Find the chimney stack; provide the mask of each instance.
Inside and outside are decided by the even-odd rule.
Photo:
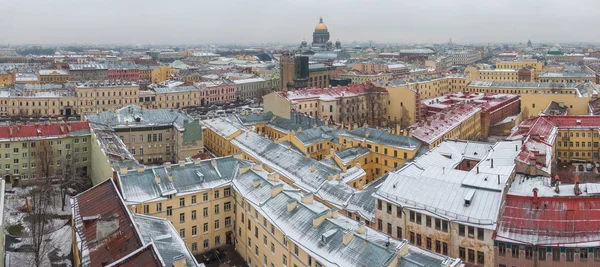
[[[574,178],[575,182],[574,192],[575,190],[574,194],[577,196],[581,194],[582,193],[579,186],[580,181],[579,176],[577,171],[575,174],[575,180]]]
[[[538,191],[539,191],[538,188],[534,188],[533,191],[533,203],[536,208],[540,207],[539,206],[539,204]]]

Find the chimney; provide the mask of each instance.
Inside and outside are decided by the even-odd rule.
[[[173,258],[172,267],[186,267],[187,265],[186,259],[184,255],[181,254],[174,257]]]
[[[287,208],[288,212],[292,212],[296,207],[298,203],[297,200],[293,199],[289,199],[287,204]]]
[[[138,174],[139,173],[145,172],[143,171],[145,170],[143,166],[142,167],[138,167],[137,170]]]
[[[263,166],[262,163],[257,163],[253,165],[253,169],[256,170],[260,171],[263,170]]]
[[[336,219],[339,217],[339,213],[338,209],[332,209],[329,214],[329,218]]]
[[[212,161],[211,159],[211,165],[216,168],[217,166],[217,161],[213,159]]]
[[[313,164],[313,167],[312,165],[310,171],[313,172],[317,169],[316,168]]]
[[[128,168],[126,167],[120,167],[119,171],[121,175],[122,174],[127,174],[128,172]]]
[[[325,120],[325,126],[328,126],[329,124],[329,120]]]
[[[578,172],[575,173],[575,177],[574,181],[575,183],[574,190],[575,192],[573,193],[577,196],[580,195],[582,193],[580,189],[579,182],[580,184],[580,180]]]
[[[172,172],[168,172],[167,174],[168,176],[168,180],[169,182],[173,182],[173,177],[171,173]]]
[[[308,193],[304,194],[301,198],[301,202],[305,204],[313,204],[314,198],[314,197],[313,193]]]
[[[317,125],[315,124],[313,124],[313,128],[317,128]]]
[[[500,185],[500,176],[498,173],[497,177],[498,185]]]
[[[539,191],[538,188],[534,188],[533,191],[533,203],[536,208],[540,207],[539,206],[539,204],[538,191]]]
[[[365,234],[366,232],[367,231],[365,222],[360,222],[358,223],[357,232],[360,234]]]
[[[69,121],[67,124],[67,129],[70,133],[71,131],[71,124]]]
[[[259,187],[261,183],[259,179],[257,178],[258,179],[254,179],[253,182],[253,188],[255,188]]]
[[[319,214],[314,215],[313,218],[313,228],[315,228],[319,227],[326,218],[330,211],[329,210],[325,210]]]
[[[185,161],[182,160],[178,162],[179,167],[184,167],[185,165]]]
[[[271,197],[275,197],[276,196],[283,191],[283,184],[279,184],[277,185],[272,187],[271,192]]]
[[[337,181],[340,181],[341,180],[341,176],[338,172],[338,174],[335,175],[337,176],[335,176]]]
[[[300,133],[302,132],[302,127],[299,127],[297,132]]]
[[[399,124],[396,124],[396,130],[395,131],[397,132],[394,132],[398,135],[402,134],[401,133],[401,128]]]
[[[344,245],[348,245],[352,240],[354,236],[354,235],[353,231],[349,230],[345,230],[343,234],[343,243]]]
[[[201,159],[194,159],[194,164],[196,165],[200,165],[201,161]]]
[[[555,177],[555,191],[556,193],[560,193],[559,184],[560,182],[559,177],[557,174]]]
[[[165,164],[165,168],[168,169],[172,168],[171,167],[171,162],[166,162]]]
[[[60,132],[63,133],[64,133],[64,125],[59,123]]]
[[[333,180],[333,176],[331,175],[330,175],[326,178],[330,181]]]
[[[137,210],[135,205],[132,205],[131,207],[132,213],[135,213],[133,214],[137,213]]]
[[[426,123],[427,126],[431,126],[431,124],[430,120],[427,120]]]
[[[155,182],[156,184],[160,184],[161,182],[161,180],[159,176],[155,176]]]
[[[9,131],[11,137],[13,134],[13,126],[11,125],[9,125]]]

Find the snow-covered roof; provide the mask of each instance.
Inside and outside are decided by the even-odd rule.
[[[426,211],[433,215],[453,221],[457,221],[477,225],[484,228],[494,229],[496,224],[505,187],[515,167],[514,159],[518,152],[515,148],[521,142],[500,142],[493,145],[483,143],[448,140],[398,171],[390,172],[388,178],[384,181],[376,192],[374,197],[408,208],[413,208]],[[480,161],[472,169],[467,171],[456,168],[465,159]],[[469,203],[464,202],[468,196]]]
[[[109,126],[115,129],[122,128],[157,126],[174,126],[182,129],[186,121],[191,123],[194,119],[185,114],[173,109],[144,109],[136,105],[129,105],[112,112],[104,112],[85,114],[86,118],[94,128],[96,124]]]

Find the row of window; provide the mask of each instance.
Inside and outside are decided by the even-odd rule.
[[[600,261],[600,247],[594,248],[571,248],[549,247],[541,247],[525,246],[505,243],[497,242],[499,256],[506,256],[507,252],[507,248],[511,250],[511,256],[514,258],[520,258],[522,250],[525,258],[526,259],[533,259],[535,251],[538,255],[537,256],[538,260],[543,261],[547,260],[548,253],[551,254],[552,261],[561,261],[561,254],[564,254],[566,261],[574,261],[577,253],[579,256],[579,260],[583,262],[587,261],[589,253],[593,253],[594,261]]]
[[[562,141],[564,142],[557,141],[558,148],[559,147],[574,147],[573,145],[575,144],[575,147],[581,147],[585,148],[586,146],[586,142],[572,142]],[[599,142],[593,142],[593,147],[596,148],[599,146]],[[592,142],[587,142],[587,147],[592,147]]]

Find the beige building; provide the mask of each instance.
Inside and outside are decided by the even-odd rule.
[[[535,59],[516,59],[514,60],[501,60],[495,61],[496,68],[499,69],[507,69],[520,70],[526,67],[531,67],[534,69],[535,77],[539,76],[542,72],[543,66],[544,68],[544,63]]]
[[[76,97],[72,90],[40,91],[25,91],[16,89],[0,90],[0,115],[11,116],[53,117],[74,115],[76,110]]]
[[[452,92],[456,92],[463,91],[467,83],[467,79],[465,75],[460,74],[451,76],[435,75],[428,75],[412,77],[377,83],[382,86],[389,92],[389,99],[387,111],[388,121],[392,124],[400,124],[402,128],[409,126],[421,120],[425,114],[424,108],[421,104],[422,99],[440,96]]]
[[[184,114],[172,109],[143,109],[133,104],[111,112],[90,113],[85,115],[85,120],[89,121],[94,129],[108,129],[118,135],[128,149],[138,162],[142,164],[153,164],[167,162],[176,162],[203,152],[202,133],[199,122]]]
[[[77,103],[76,103],[78,114],[82,114],[94,112],[111,111],[122,108],[124,106],[138,103],[138,92],[139,88],[137,84],[128,82],[122,83],[103,83],[87,82],[76,86],[75,91],[77,98]]]
[[[340,80],[341,79],[351,79],[353,84],[354,83],[360,83],[371,82],[387,80],[392,78],[394,74],[388,73],[364,74],[361,74],[354,71],[349,71],[339,75]]]
[[[53,69],[51,70],[40,70],[38,71],[38,75],[40,83],[44,84],[45,83],[51,83],[55,84],[64,83],[68,82],[70,77],[68,72],[67,70],[57,69]]]
[[[319,119],[327,119],[333,122],[344,124],[350,124],[357,123],[361,125],[365,123],[372,125],[385,125],[388,99],[388,94],[384,89],[368,84],[356,84],[350,86],[316,89],[306,89],[291,91],[272,92],[264,97],[264,107],[265,111],[271,111],[276,115],[285,118],[290,118],[290,112],[294,111],[306,114]]]
[[[499,81],[518,81],[518,70],[512,69],[499,69],[483,68],[477,65],[478,66],[470,66],[466,68],[464,72],[469,75],[468,76],[469,81],[474,80]]]
[[[538,76],[538,82],[549,83],[577,84],[584,83],[595,83],[596,79],[595,73],[581,72],[545,72]]]
[[[409,243],[427,250],[452,257],[460,258],[471,266],[494,266],[494,234],[501,210],[503,192],[514,178],[515,167],[514,158],[520,152],[514,148],[522,142],[502,142],[495,144],[481,143],[466,141],[445,141],[432,150],[396,172],[391,172],[386,180],[379,187],[374,196],[377,200],[375,212],[376,228],[380,231],[399,239],[408,239]]]
[[[155,100],[150,102],[156,108],[162,109],[165,108],[182,108],[192,106],[200,106],[200,89],[194,86],[182,86],[180,87],[170,87],[154,88]],[[144,102],[146,102],[146,98],[144,98]],[[140,95],[140,101],[142,98]]]
[[[525,116],[535,116],[545,109],[550,102],[554,101],[560,103],[569,108],[568,115],[581,115],[588,114],[588,103],[597,98],[599,89],[598,85],[590,83],[580,84],[579,85],[573,84],[548,83],[538,82],[502,82],[480,81],[472,81],[467,86],[465,90],[469,92],[494,93],[497,94],[515,94],[520,96],[521,100],[521,111],[525,113]]]

